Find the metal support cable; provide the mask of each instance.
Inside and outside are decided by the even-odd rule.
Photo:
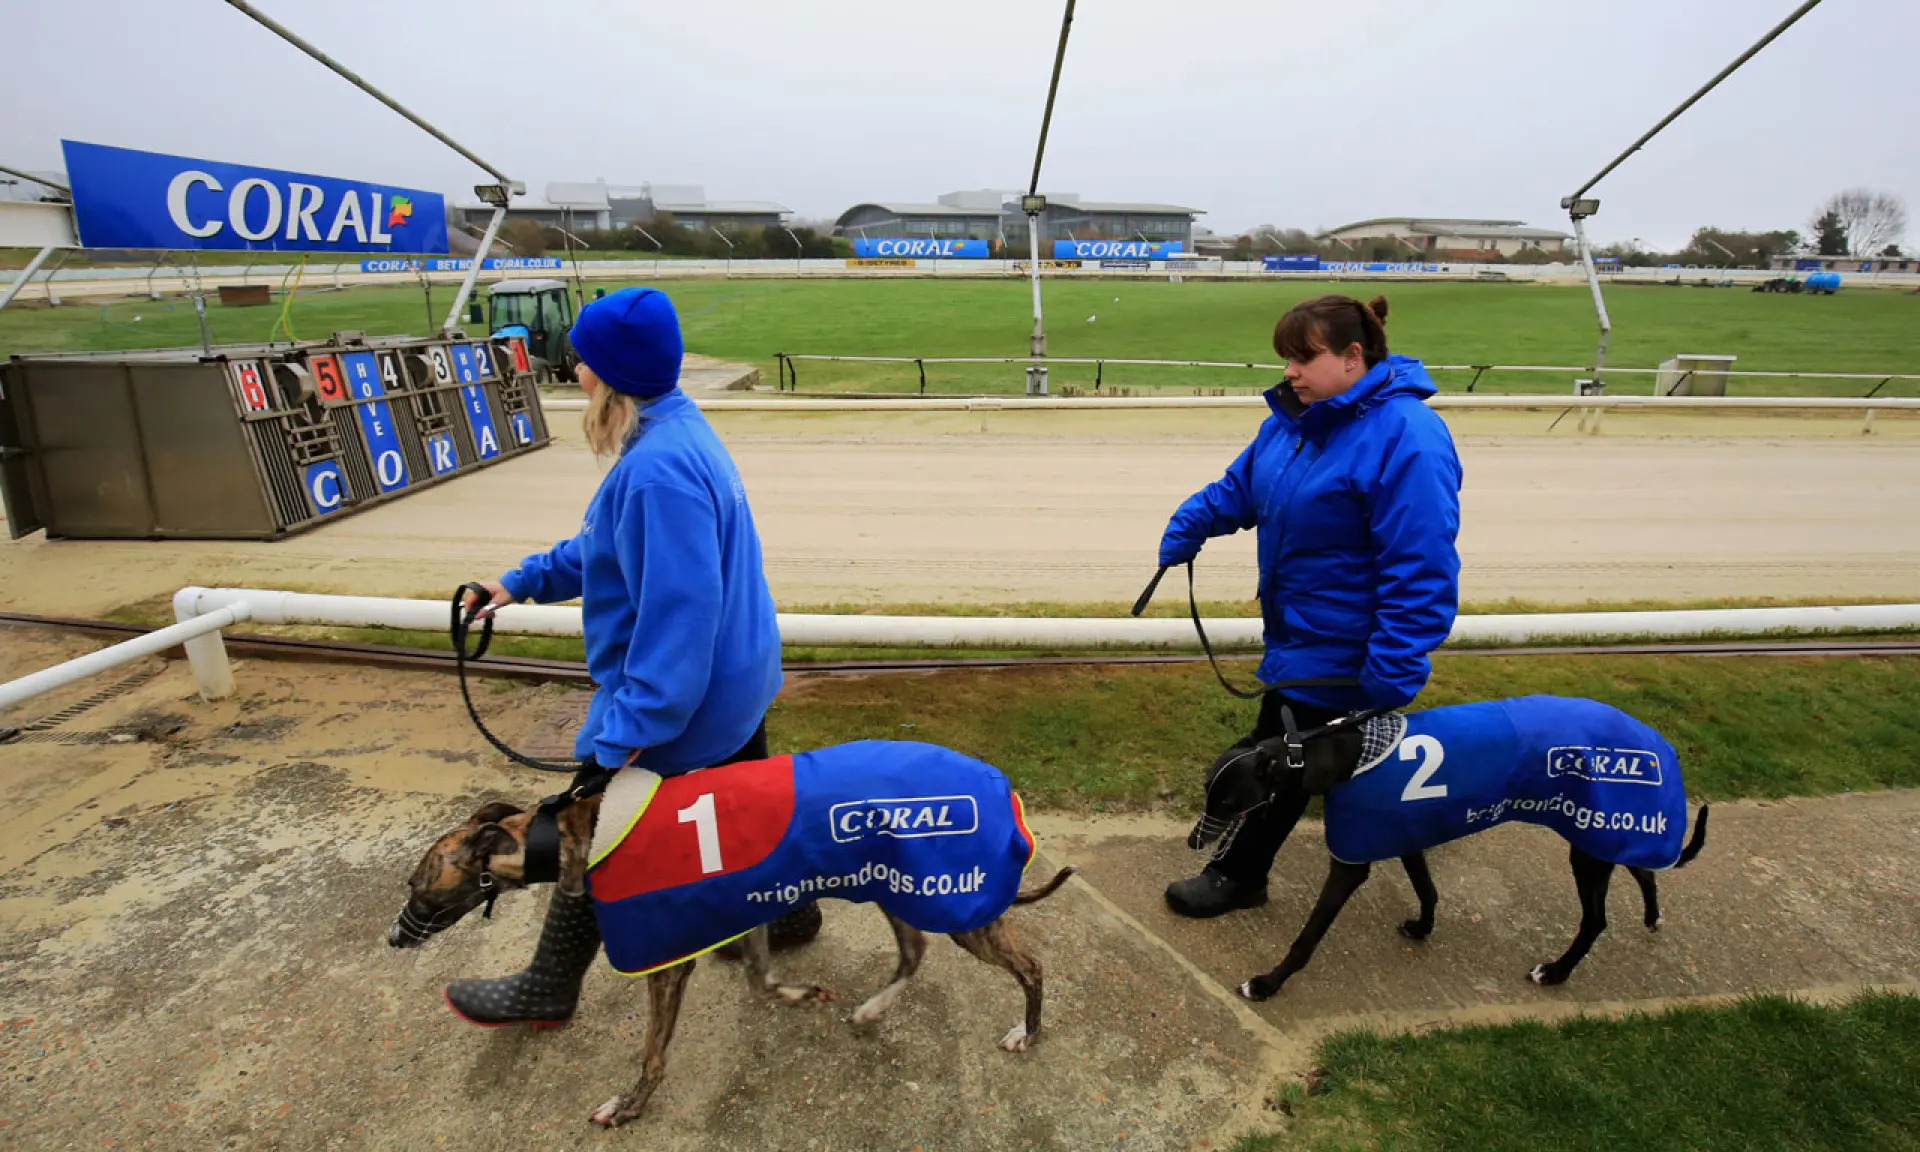
[[[1042,162],[1069,35],[1076,0],[1067,0],[1064,13],[1036,154],[1029,195],[1037,195]]]
[[[1821,2],[1818,0],[1806,0],[1796,10],[1717,74],[1706,84],[1675,109],[1567,198],[1571,200],[1580,198],[1611,172],[1735,71]]]
[[[503,172],[487,163],[428,122],[376,88],[368,82],[244,0],[226,0],[230,5],[258,22],[437,139],[504,184],[514,183]]]

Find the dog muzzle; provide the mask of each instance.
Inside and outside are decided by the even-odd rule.
[[[1221,818],[1203,813],[1188,836],[1187,843],[1190,850],[1203,851],[1216,842],[1220,842],[1219,851],[1223,852],[1230,846],[1246,820],[1246,813],[1230,818]]]

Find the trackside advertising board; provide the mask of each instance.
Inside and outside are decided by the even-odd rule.
[[[440,194],[416,189],[203,160],[69,141],[62,142],[82,246],[90,248],[235,250],[362,253],[373,249],[410,253],[447,253],[446,207]]]
[[[365,259],[360,262],[360,271],[368,273],[399,273],[424,271],[433,272],[463,272],[470,269],[472,262],[470,258],[440,258],[436,259]],[[481,261],[484,270],[556,270],[564,267],[560,257],[491,257]]]
[[[853,240],[854,254],[860,258],[948,258],[985,259],[989,256],[988,241],[981,239],[888,238],[876,239],[861,238]]]
[[[1085,260],[1130,259],[1162,260],[1182,252],[1183,245],[1180,241],[1160,242],[1118,240],[1055,240],[1052,256],[1057,260]]]

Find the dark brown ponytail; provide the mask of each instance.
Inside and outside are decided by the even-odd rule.
[[[1285,359],[1306,361],[1326,351],[1341,353],[1354,344],[1360,345],[1366,366],[1370,369],[1388,356],[1388,345],[1384,326],[1388,313],[1388,300],[1380,295],[1365,305],[1350,296],[1326,295],[1299,303],[1289,310],[1276,325],[1273,342],[1276,352]]]

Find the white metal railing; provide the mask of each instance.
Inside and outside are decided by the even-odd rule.
[[[702,410],[804,413],[857,411],[872,412],[1099,410],[1201,408],[1264,409],[1267,403],[1262,395],[1210,396],[1180,395],[1154,396],[923,396],[841,398],[826,394],[815,397],[697,397],[695,402]],[[1794,397],[1724,397],[1612,395],[1598,396],[1446,393],[1429,398],[1427,405],[1436,409],[1517,410],[1552,409],[1608,410],[1631,409],[1717,411],[1756,410],[1823,410],[1865,413],[1870,420],[1874,411],[1920,411],[1920,398]],[[581,412],[587,405],[582,399],[549,398],[542,401],[543,410],[556,412]]]
[[[1,685],[0,708],[182,643],[203,697],[221,699],[233,692],[233,676],[219,630],[244,621],[273,625],[371,626],[438,632],[448,627],[449,605],[438,601],[297,593],[271,590],[187,587],[174,596],[175,625]],[[778,619],[783,644],[816,647],[876,647],[1200,651],[1190,622],[1183,618],[1127,618],[898,617],[855,615],[781,614]],[[1471,614],[1459,617],[1447,642],[1522,644],[1556,639],[1585,641],[1653,637],[1672,639],[1724,636],[1920,629],[1920,604],[1534,614]],[[499,610],[495,628],[502,633],[580,637],[583,615],[578,607],[516,605]],[[1250,652],[1261,647],[1261,621],[1255,618],[1217,618],[1204,622],[1217,650]]]

